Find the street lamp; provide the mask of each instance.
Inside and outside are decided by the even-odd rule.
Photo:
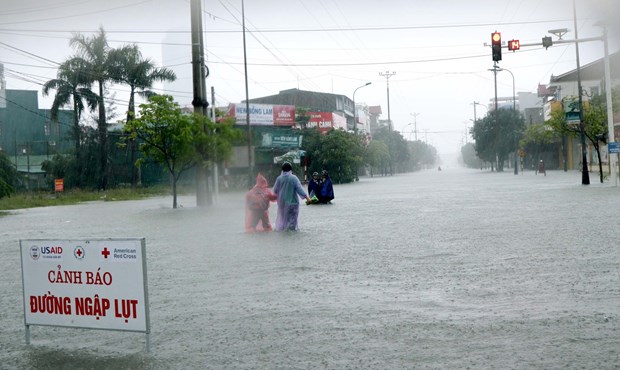
[[[487,110],[487,114],[488,112],[488,107],[484,105],[479,103],[479,102],[474,101],[472,104],[474,109],[474,118],[473,122],[475,123],[476,119],[477,121],[476,109],[476,105],[477,105],[481,106]]]
[[[354,123],[354,132],[357,133],[357,121],[356,114],[355,95],[356,91],[361,88],[365,87],[371,84],[371,82],[367,82],[367,83],[355,89],[353,93],[353,99]]]
[[[510,73],[512,77],[513,83],[513,110],[517,111],[516,110],[516,102],[515,85],[515,81],[514,74],[509,70],[505,68],[501,68],[496,65],[494,65],[492,69],[489,69],[489,71],[491,71],[495,73],[503,71],[506,71]]]

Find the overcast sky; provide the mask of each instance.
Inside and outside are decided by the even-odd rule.
[[[567,0],[433,0],[337,0],[245,0],[246,35],[250,98],[272,95],[290,88],[342,94],[352,98],[354,89],[368,82],[372,84],[357,91],[355,101],[382,106],[384,120],[388,117],[386,79],[379,73],[396,72],[390,79],[390,114],[395,126],[408,139],[414,137],[412,124],[417,114],[418,139],[426,140],[442,153],[458,152],[464,140],[465,127],[472,124],[474,100],[486,105],[494,95],[491,52],[489,46],[491,32],[501,31],[503,40],[519,39],[522,44],[537,43],[552,29],[566,28],[570,30],[564,39],[574,39],[573,0]],[[158,65],[173,68],[179,77],[178,83],[168,87],[181,105],[190,105],[191,98],[190,0],[112,0],[100,1],[78,0],[0,0],[0,62],[5,64],[5,78],[9,89],[41,90],[42,83],[56,77],[56,65],[73,54],[69,42],[73,32],[91,34],[103,26],[113,47],[136,42],[145,56],[154,60]],[[203,0],[202,5],[207,59],[210,72],[208,86],[215,86],[218,107],[245,99],[241,18],[241,0]],[[576,68],[574,44],[564,44],[545,49],[541,46],[528,47],[514,53],[504,49],[500,67],[513,71],[517,91],[535,92],[538,84],[548,84],[551,75],[558,75]],[[620,2],[616,0],[577,0],[577,28],[580,38],[599,36],[602,31],[593,24],[603,17],[620,17]],[[604,56],[602,42],[590,42],[579,45],[582,66]],[[498,96],[512,96],[512,77],[506,72],[498,74]],[[116,87],[119,112],[126,106],[126,87]],[[611,29],[611,53],[618,50],[618,29]],[[50,108],[52,99],[40,97],[40,108]],[[486,112],[478,106],[478,116]]]

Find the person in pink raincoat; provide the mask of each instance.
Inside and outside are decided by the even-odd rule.
[[[305,198],[308,204],[311,200],[301,184],[300,180],[292,172],[292,165],[285,161],[282,167],[282,173],[276,180],[272,191],[277,195],[278,210],[277,214],[275,231],[292,230],[298,230],[299,202],[300,198]]]
[[[249,190],[246,194],[246,206],[245,229],[246,232],[264,231],[272,231],[272,226],[269,219],[269,206],[271,201],[275,201],[277,198],[275,194],[270,190],[266,179],[263,175],[259,173],[256,179],[256,185]]]

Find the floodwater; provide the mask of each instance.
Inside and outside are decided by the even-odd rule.
[[[333,205],[301,207],[299,232],[243,234],[243,192],[223,193],[214,207],[197,209],[193,195],[179,197],[183,208],[173,210],[171,196],[124,202],[96,202],[80,205],[20,210],[0,219],[0,308],[0,369],[331,369],[484,368],[511,369],[546,368],[612,369],[620,367],[620,263],[619,230],[620,188],[598,183],[594,173],[591,186],[582,186],[579,172],[548,171],[547,176],[446,168],[390,177],[361,178],[359,183],[335,186],[336,198]],[[31,326],[31,345],[25,345],[19,245],[20,238],[81,239],[143,237],[146,241],[151,328],[151,353],[146,353],[145,335],[137,333]]]

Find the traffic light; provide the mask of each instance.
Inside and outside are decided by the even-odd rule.
[[[553,42],[552,43],[552,38],[548,36],[542,38],[542,44],[547,50],[548,48],[548,47],[552,46]]]
[[[515,39],[508,41],[508,50],[513,51],[513,52],[520,49],[520,41],[518,40],[513,40]]]
[[[492,33],[492,45],[491,43],[492,51],[492,57],[493,61],[499,61],[502,59],[501,42],[501,33],[496,31],[496,32]]]

